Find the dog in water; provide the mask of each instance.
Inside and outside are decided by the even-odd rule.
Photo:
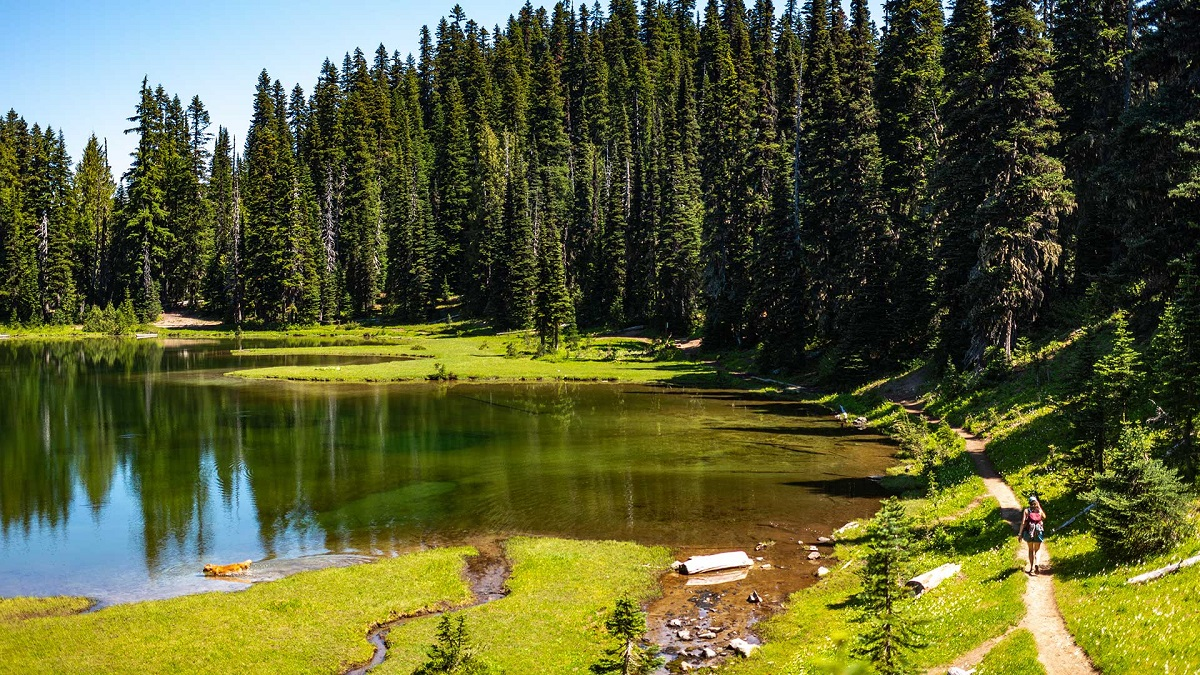
[[[251,559],[246,561],[224,565],[208,564],[204,566],[202,571],[205,576],[231,576],[246,571],[252,563]]]

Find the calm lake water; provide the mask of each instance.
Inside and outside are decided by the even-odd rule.
[[[877,435],[841,428],[827,415],[795,403],[753,398],[741,392],[592,384],[498,385],[322,385],[246,381],[222,375],[235,368],[347,360],[236,356],[227,341],[154,341],[0,342],[0,595],[81,594],[110,602],[229,588],[231,583],[200,578],[201,564],[334,553],[385,554],[492,534],[523,533],[630,540],[676,546],[746,547],[763,537],[783,538],[821,532],[875,511],[880,493],[866,477],[885,471],[894,448]]]

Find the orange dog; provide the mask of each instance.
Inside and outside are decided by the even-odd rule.
[[[206,576],[230,576],[247,570],[253,561],[247,560],[243,562],[224,565],[206,564],[203,568],[203,574]]]

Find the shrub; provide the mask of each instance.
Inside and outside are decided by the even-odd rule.
[[[1089,516],[1100,549],[1111,559],[1134,560],[1169,549],[1179,540],[1187,522],[1187,491],[1175,471],[1149,455],[1153,443],[1149,433],[1139,425],[1126,430],[1107,470],[1098,476],[1095,489],[1084,497],[1098,504]]]
[[[435,372],[427,376],[427,380],[434,381],[456,381],[459,377],[455,374],[448,371],[446,365],[440,362],[434,364],[435,368]]]
[[[110,334],[115,332],[115,311],[110,302],[104,310],[96,306],[91,306],[85,311],[83,321],[83,331],[91,333],[103,333]]]

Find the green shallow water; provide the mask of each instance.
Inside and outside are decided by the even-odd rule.
[[[675,546],[746,547],[761,539],[811,536],[874,511],[880,494],[867,476],[883,473],[895,448],[877,435],[841,428],[826,415],[797,403],[763,399],[732,391],[593,384],[483,385],[324,385],[245,381],[222,374],[252,364],[346,363],[345,359],[246,357],[230,354],[231,343],[188,341],[0,342],[0,595],[84,594],[109,602],[231,587],[196,575],[203,562],[295,557],[326,552],[384,554],[493,534],[524,533],[634,541]]]

